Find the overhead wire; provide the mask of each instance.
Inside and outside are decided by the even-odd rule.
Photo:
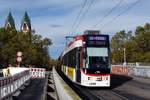
[[[80,10],[78,14],[77,15],[77,16],[74,21],[72,26],[71,27],[70,32],[69,30],[69,35],[71,33],[74,28],[74,27],[78,21],[78,20],[82,13],[86,5],[87,1],[88,0],[86,0],[82,3],[84,4],[82,5]]]
[[[92,26],[92,28],[95,27],[103,22],[110,14],[118,8],[123,1],[124,0],[120,0],[117,4],[104,15],[96,24]]]
[[[138,4],[141,0],[138,0],[134,2],[126,8],[126,9],[121,12],[116,16],[111,19],[113,20],[111,20],[107,23],[102,26],[101,29],[103,28],[108,24],[112,22],[125,13],[131,9]]]
[[[85,17],[87,13],[88,13],[95,1],[96,0],[90,0],[92,1],[88,3],[90,4],[88,5],[86,10],[84,11],[77,24],[75,28],[74,27],[74,31],[76,31],[81,23]]]

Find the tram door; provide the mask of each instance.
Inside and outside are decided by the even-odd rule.
[[[76,81],[79,83],[81,83],[81,78],[80,65],[80,61],[81,57],[80,59],[81,52],[81,48],[79,47],[77,48],[76,49],[76,65],[77,63],[76,68]]]

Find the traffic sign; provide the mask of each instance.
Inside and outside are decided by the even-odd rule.
[[[22,56],[22,52],[20,50],[18,53],[17,51],[17,56],[21,57]]]
[[[20,62],[22,61],[22,57],[17,57],[17,61]]]

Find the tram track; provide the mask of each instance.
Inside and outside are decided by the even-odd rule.
[[[133,93],[141,90],[139,90],[141,88],[145,89],[142,91],[143,94],[144,90],[145,90],[146,93],[149,89],[150,88],[146,89],[147,86],[148,88],[149,84],[144,85],[146,86],[141,86],[143,85],[139,83],[141,82],[137,82],[132,79],[130,79],[130,78],[121,76],[123,78],[118,78],[118,76],[116,77],[115,75],[115,79],[113,76],[112,82],[113,81],[111,85],[113,85],[109,88],[99,87],[91,88],[93,87],[86,87],[78,85],[69,80],[61,71],[58,71],[58,72],[69,86],[82,98],[80,99],[87,100],[149,100],[146,98],[150,98],[148,96],[146,97],[142,96],[138,94]],[[136,85],[136,87],[138,90],[133,89],[135,88]],[[135,85],[134,87],[134,83]],[[133,88],[130,88],[131,87]],[[134,92],[131,92],[132,91]]]
[[[150,100],[145,98],[144,98],[137,95],[131,94],[124,91],[112,90],[116,92],[114,93],[120,94],[118,95],[123,95],[123,96],[128,98],[128,100]]]
[[[96,88],[92,89],[94,88],[89,88],[83,87],[83,90],[89,91],[87,92],[97,97],[98,98],[100,99],[98,100],[111,100],[109,99],[114,100],[131,100],[129,98],[116,92],[116,91],[106,88],[102,88],[94,89]]]
[[[148,99],[140,97],[140,96],[128,93],[129,92],[121,91],[116,90],[118,89],[103,88],[97,88],[99,89],[93,88],[95,89],[91,88],[83,87],[80,86],[81,89],[88,93],[87,95],[90,94],[96,97],[97,99],[98,100],[148,100]],[[94,99],[89,99],[92,100],[96,100]]]
[[[125,96],[118,94],[116,91],[112,90],[111,89],[112,94],[113,94],[125,100],[131,100]]]
[[[76,84],[75,84],[70,80],[59,70],[57,70],[58,73],[69,86],[79,95],[82,100],[102,100],[98,98],[100,97],[98,97],[83,89],[82,90],[82,86],[80,86]]]
[[[111,90],[107,88],[106,89],[102,88],[97,88],[99,89],[95,88],[90,88],[82,86],[75,84],[68,79],[61,71],[56,71],[58,72],[60,76],[62,76],[65,81],[78,95],[84,100],[110,100],[110,98],[107,97],[111,97],[111,99],[117,100],[131,100],[126,97],[119,94],[114,91]]]

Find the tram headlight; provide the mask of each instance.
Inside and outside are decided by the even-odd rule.
[[[88,77],[88,80],[92,80],[92,77]]]
[[[88,80],[90,80],[90,77],[88,77]]]
[[[106,80],[108,80],[108,77],[106,77]]]
[[[108,79],[107,75],[106,77],[103,77],[104,82],[105,81],[109,80]]]

